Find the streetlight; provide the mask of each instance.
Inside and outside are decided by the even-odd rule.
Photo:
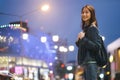
[[[59,36],[57,35],[53,35],[52,38],[53,41],[56,42],[59,40]]]
[[[29,12],[23,13],[25,14],[19,15],[13,14],[0,12],[0,15],[4,15],[9,16],[18,17],[20,20],[20,24],[19,22],[20,26],[17,28],[19,29],[26,32],[26,31],[25,27],[24,29],[22,23],[22,19],[24,16],[32,14],[32,13],[37,11],[40,10],[40,8],[33,10]],[[49,5],[43,5],[41,8],[42,11],[46,11],[45,12],[49,10],[50,6],[49,8]],[[28,36],[29,35],[23,35],[23,36],[25,40]],[[24,55],[22,53],[22,66],[23,64],[23,57]],[[23,50],[22,49],[22,51],[23,51]],[[8,63],[9,65],[9,62]]]
[[[71,45],[68,47],[69,51],[74,51],[74,47],[75,46]]]
[[[41,42],[45,43],[47,41],[47,37],[46,36],[42,36],[41,38]]]
[[[22,20],[23,16],[29,15],[35,12],[40,10],[41,8],[41,11],[44,11],[45,12],[49,10],[50,6],[47,4],[45,4],[43,5],[39,8],[32,10],[21,15],[19,15],[7,13],[0,12],[0,15],[12,16],[17,17],[19,18],[21,23],[20,22],[20,26],[22,27]],[[20,29],[21,29],[21,28],[20,28]]]
[[[43,11],[48,11],[50,7],[48,6],[50,5],[46,4],[42,6],[41,9]]]
[[[23,25],[22,19],[24,16],[32,14],[34,12],[41,10],[45,12],[49,10],[49,8],[50,8],[48,4],[44,4],[46,5],[43,5],[39,8],[36,9],[25,13],[21,15],[19,15],[7,13],[0,12],[0,15],[4,15],[9,16],[18,17],[20,20],[19,25],[20,26],[16,27],[22,31],[27,32],[27,28],[24,28]],[[11,22],[11,24],[12,24],[12,23]],[[21,31],[21,33],[22,33],[22,32]],[[25,38],[25,37],[24,36],[24,38]],[[43,40],[43,42],[44,42],[44,41]]]

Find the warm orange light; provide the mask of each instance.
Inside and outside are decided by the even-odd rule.
[[[110,71],[107,71],[106,74],[109,75],[110,75]]]
[[[61,67],[64,68],[66,66],[63,64],[61,64]]]
[[[42,6],[41,9],[43,11],[48,11],[49,10],[49,6],[50,5],[46,4]]]
[[[118,49],[118,55],[120,59],[120,49]]]

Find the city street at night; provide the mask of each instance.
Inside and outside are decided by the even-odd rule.
[[[99,32],[102,37],[104,41],[108,56],[108,64],[104,67],[99,68],[98,73],[98,80],[119,80],[120,78],[120,26],[119,28],[120,19],[119,21],[120,15],[120,1],[118,0],[114,1],[114,0],[109,1],[107,0],[93,1],[95,0],[0,0],[0,80],[86,80],[83,78],[84,68],[80,66],[82,65],[78,65],[77,57],[78,55],[78,48],[75,43],[77,40],[78,33],[82,31],[81,25],[81,10],[84,5],[89,4],[94,6],[96,14],[96,16],[98,24]]]

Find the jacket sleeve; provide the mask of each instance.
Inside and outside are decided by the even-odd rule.
[[[98,51],[100,46],[99,46],[98,42],[99,44],[99,33],[97,28],[95,27],[90,27],[86,33],[87,37],[86,35],[82,40],[80,40],[81,45],[83,45],[88,49],[94,51]]]
[[[79,47],[82,41],[82,39],[80,39],[74,43],[77,45],[75,46]]]

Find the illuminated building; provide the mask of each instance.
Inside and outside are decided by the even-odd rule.
[[[108,53],[110,53],[109,61],[110,61],[111,77],[111,80],[115,80],[113,79],[118,80],[120,79],[120,38],[118,38],[118,39],[114,41],[107,46]]]
[[[56,57],[56,51],[51,49],[51,45],[54,45],[54,43],[53,43],[50,35],[46,33],[40,32],[36,35],[35,36],[29,33],[27,33],[28,31],[29,30],[25,31],[26,28],[25,27],[21,28],[20,23],[16,22],[15,21],[15,25],[14,22],[6,25],[1,25],[0,28],[0,60],[0,73],[4,72],[9,73],[16,73],[14,74],[18,75],[23,78],[28,78],[36,80],[38,80],[38,75],[39,73],[43,75],[47,79],[45,80],[50,80],[48,79],[49,69],[49,63],[51,63],[53,62],[55,57]],[[44,36],[46,37],[46,41],[45,42],[41,42],[41,38]],[[26,37],[25,35],[26,33]],[[22,30],[24,31],[21,31]]]

